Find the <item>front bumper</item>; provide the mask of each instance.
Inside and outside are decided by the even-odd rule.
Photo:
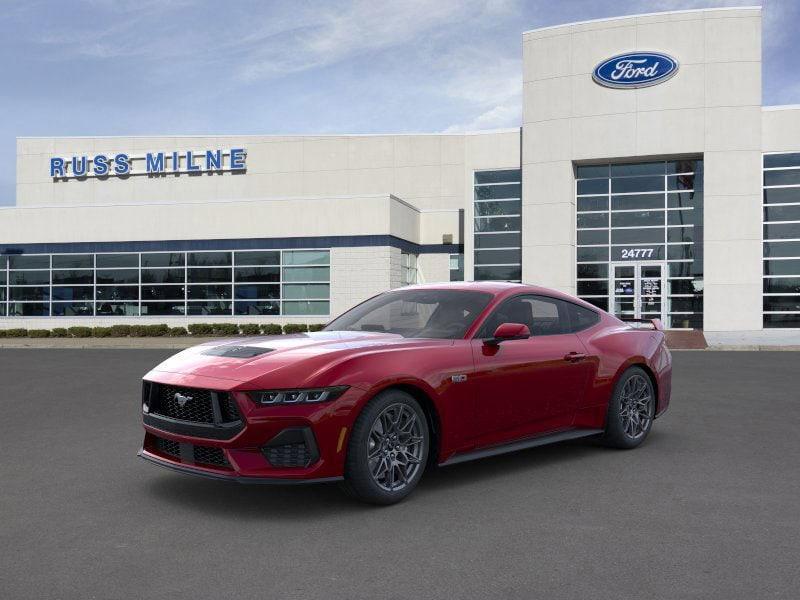
[[[151,463],[177,472],[224,481],[230,481],[243,484],[258,484],[291,485],[334,482],[343,480],[342,476],[319,478],[293,479],[274,477],[249,477],[223,473],[218,471],[200,467],[189,467],[163,458],[149,452],[143,448],[136,454],[141,458]]]
[[[298,483],[336,481],[342,479],[347,442],[352,417],[365,392],[353,387],[333,402],[317,404],[299,404],[280,406],[258,406],[246,394],[232,389],[222,389],[227,382],[217,381],[219,392],[225,392],[236,402],[241,421],[224,427],[217,425],[199,425],[145,412],[142,418],[146,436],[138,455],[149,462],[176,471],[214,479],[250,483]],[[185,385],[173,374],[165,375],[158,384]]]

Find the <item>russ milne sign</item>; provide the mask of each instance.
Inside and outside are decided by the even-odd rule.
[[[50,177],[57,179],[72,179],[116,177],[134,175],[147,175],[193,173],[242,172],[246,170],[246,148],[233,148],[228,150],[219,149],[200,151],[149,152],[141,155],[130,155],[126,153],[104,154],[99,153],[93,156],[51,157],[49,165]]]
[[[677,73],[679,65],[677,60],[665,54],[653,52],[636,52],[618,55],[610,58],[595,67],[593,74],[594,81],[603,86],[613,88],[639,88],[651,86],[661,83],[672,77]]]

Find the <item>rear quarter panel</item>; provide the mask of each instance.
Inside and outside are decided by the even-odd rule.
[[[633,365],[641,366],[652,375],[656,387],[657,401],[656,414],[662,413],[668,405],[671,392],[671,356],[666,346],[663,332],[657,330],[633,328],[615,320],[603,322],[579,334],[596,369],[587,390],[584,403],[576,418],[576,425],[582,427],[604,427],[608,404],[616,384],[622,374]]]

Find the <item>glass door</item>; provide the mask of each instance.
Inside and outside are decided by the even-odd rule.
[[[664,319],[663,312],[664,304],[663,300],[664,280],[666,273],[666,264],[662,262],[651,263],[643,262],[627,262],[623,263],[612,263],[611,280],[609,304],[612,313],[621,318]]]

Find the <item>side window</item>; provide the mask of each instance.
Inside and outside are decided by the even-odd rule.
[[[569,329],[569,317],[566,311],[566,303],[556,299],[543,296],[526,295],[510,298],[501,304],[489,317],[480,330],[477,337],[482,338],[490,338],[498,326],[504,323],[519,323],[527,325],[533,336],[553,335],[567,333]]]
[[[570,332],[576,332],[584,330],[599,322],[600,318],[600,315],[594,311],[571,303],[565,303],[568,311],[571,323]]]

